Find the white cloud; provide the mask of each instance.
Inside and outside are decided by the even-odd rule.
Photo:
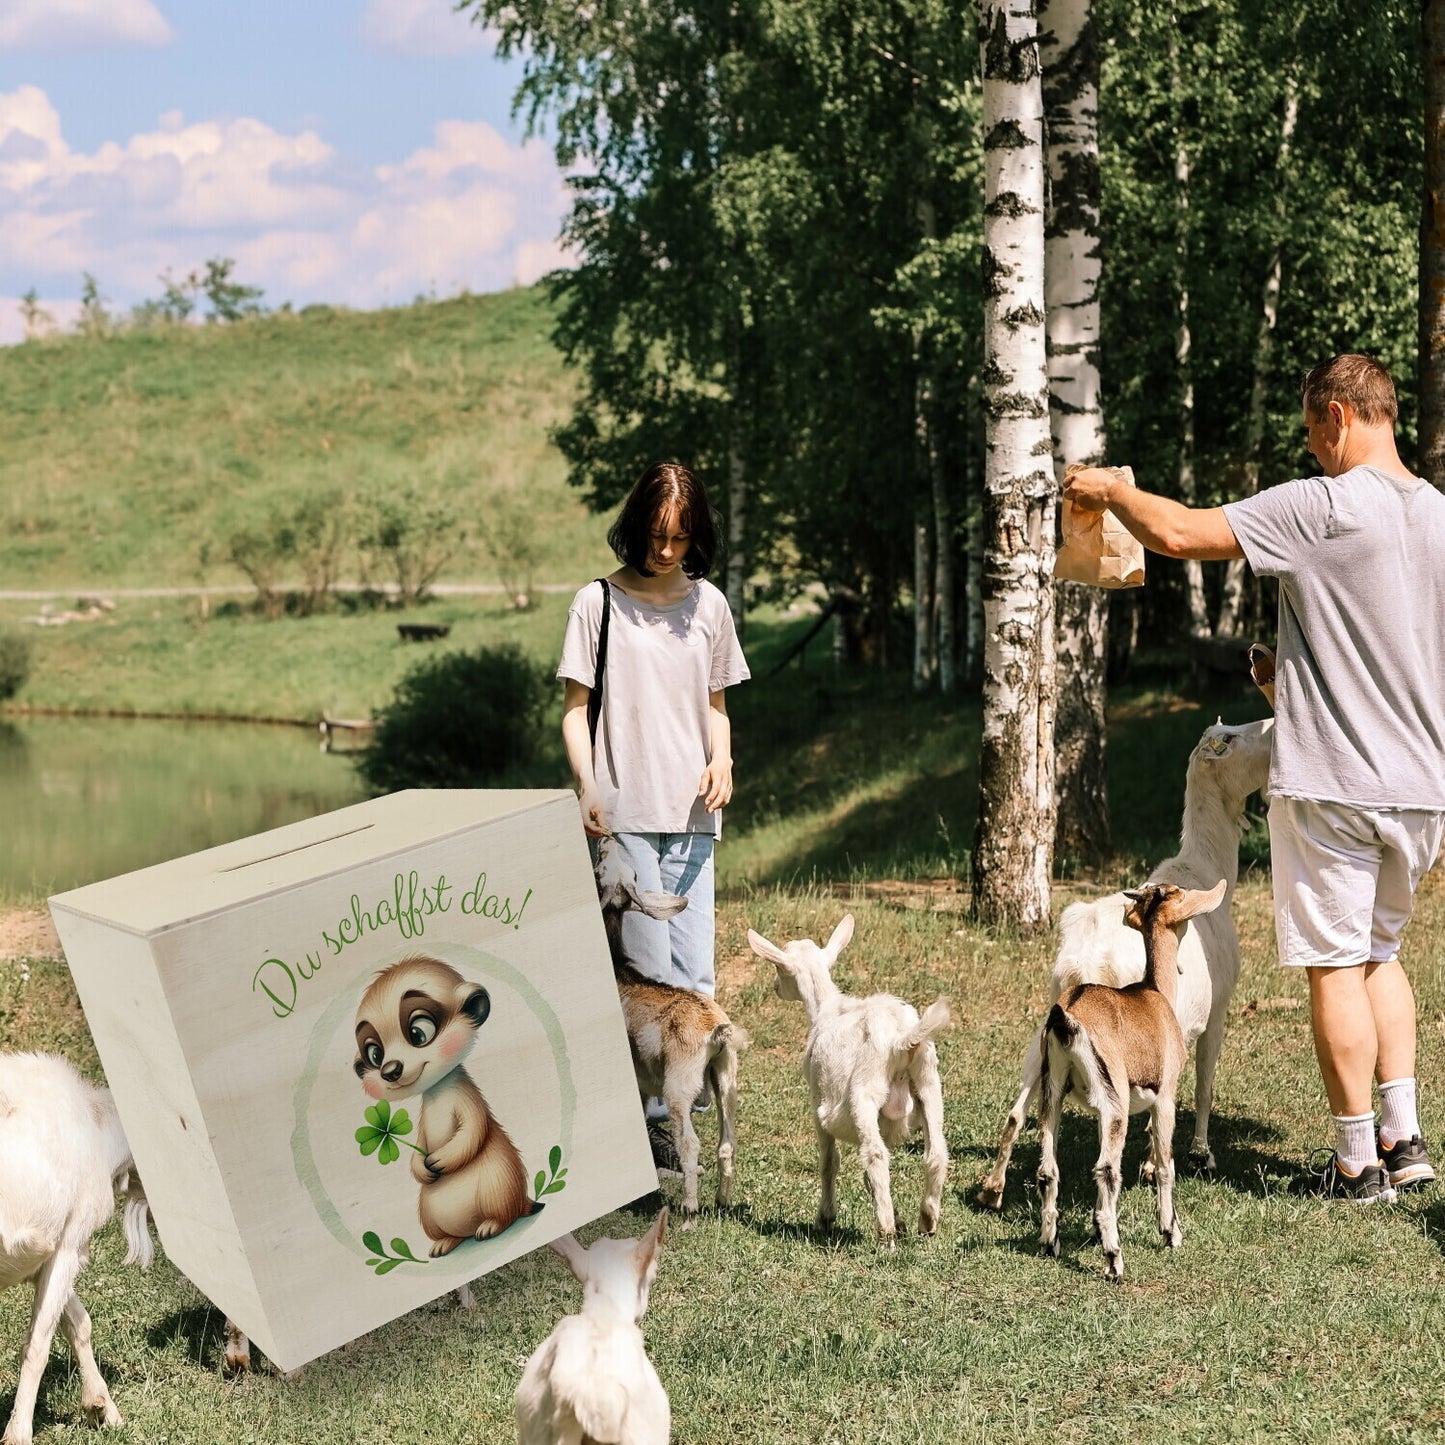
[[[0,52],[22,50],[73,51],[132,45],[156,46],[169,43],[174,37],[173,30],[151,0],[0,0]]]
[[[488,291],[531,280],[567,260],[555,242],[567,200],[552,154],[542,142],[514,144],[486,123],[451,119],[436,125],[432,142],[393,164],[363,169],[313,129],[288,134],[250,117],[190,122],[174,110],[161,116],[154,130],[106,141],[89,153],[70,148],[57,110],[42,89],[26,86],[0,97],[0,291],[18,295],[34,285],[53,311],[52,298],[75,298],[83,271],[94,274],[117,310],[158,294],[161,271],[183,276],[213,256],[235,257],[237,280],[264,288],[266,303],[326,301],[365,307],[407,301],[420,292]],[[13,339],[19,323],[0,317],[0,335]]]
[[[369,47],[382,52],[413,57],[444,57],[467,51],[493,48],[496,35],[471,21],[470,12],[457,13],[449,0],[371,0],[361,22],[361,36]]]

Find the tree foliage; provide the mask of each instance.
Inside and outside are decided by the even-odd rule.
[[[513,644],[464,652],[454,652],[427,658],[408,672],[379,716],[373,745],[357,756],[357,769],[370,788],[379,793],[410,787],[480,787],[495,784],[508,770],[526,762],[536,750],[543,710],[552,690],[550,676]]]
[[[580,8],[536,0],[466,0],[524,66],[516,106],[531,123],[546,124],[573,179],[566,237],[580,263],[551,282],[560,301],[559,340],[582,380],[576,411],[558,435],[574,480],[597,508],[611,507],[646,464],[670,456],[699,468],[725,508],[730,460],[741,453],[749,473],[747,540],[754,569],[778,595],[818,583],[860,600],[850,643],[862,655],[903,661],[901,611],[913,586],[915,520],[928,511],[928,452],[919,446],[919,394],[931,395],[938,415],[930,440],[955,500],[942,542],[963,566],[964,525],[981,496],[982,154],[976,33],[957,7],[938,0],[857,0],[843,7],[803,0],[621,0]],[[1132,463],[1143,485],[1172,491],[1180,447],[1175,329],[1181,278],[1191,296],[1199,501],[1213,502],[1237,493],[1246,464],[1264,285],[1279,252],[1279,314],[1266,363],[1260,471],[1264,484],[1307,470],[1296,413],[1298,376],[1317,359],[1347,347],[1380,354],[1401,387],[1403,447],[1413,447],[1416,267],[1421,165],[1419,18],[1406,1],[1095,0],[1103,71],[1100,104],[1103,250],[1101,371],[1111,459]],[[1149,636],[1184,635],[1180,569],[1160,567],[1143,602]],[[1190,160],[1187,255],[1181,277],[1174,161],[1181,141]],[[1298,124],[1281,172],[1280,132],[1288,88],[1298,93]]]

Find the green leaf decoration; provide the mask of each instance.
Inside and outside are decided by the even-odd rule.
[[[401,1238],[393,1238],[390,1245],[391,1253],[383,1248],[379,1237],[375,1231],[367,1231],[362,1237],[362,1241],[371,1254],[366,1263],[379,1276],[387,1273],[404,1263],[423,1265],[430,1261],[414,1254],[405,1240]]]
[[[390,1132],[397,1135],[405,1135],[412,1132],[413,1124],[405,1109],[399,1109],[392,1118]]]
[[[399,1148],[392,1137],[386,1136],[382,1142],[379,1156],[381,1164],[386,1165],[396,1160],[399,1156]]]
[[[366,1118],[379,1129],[386,1131],[390,1116],[390,1105],[388,1100],[382,1099],[366,1109],[365,1114]]]
[[[566,1168],[561,1166],[562,1150],[560,1144],[553,1146],[549,1152],[548,1159],[549,1171],[539,1170],[534,1178],[533,1197],[539,1200],[545,1196],[558,1192],[565,1188]]]

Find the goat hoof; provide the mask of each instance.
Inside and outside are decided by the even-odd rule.
[[[108,1396],[83,1402],[83,1408],[91,1418],[92,1422],[108,1427],[117,1427],[123,1424],[122,1416],[113,1402]]]
[[[879,1253],[891,1254],[896,1252],[897,1244],[896,1234],[880,1234],[877,1243]]]
[[[1001,1211],[1003,1200],[1003,1188],[986,1183],[981,1186],[977,1196],[979,1204],[984,1208],[996,1211]]]
[[[1041,1258],[1052,1258],[1057,1260],[1060,1256],[1061,1248],[1059,1238],[1055,1238],[1041,1243],[1039,1254]]]
[[[1161,1235],[1166,1246],[1171,1249],[1181,1248],[1183,1241],[1182,1229],[1176,1219],[1167,1229],[1161,1230]]]
[[[1152,1161],[1146,1160],[1141,1166],[1139,1174],[1139,1182],[1141,1186],[1153,1186],[1156,1181],[1156,1170]]]
[[[1108,1257],[1105,1274],[1106,1281],[1116,1284],[1122,1283],[1124,1275],[1124,1269],[1121,1255],[1113,1255]]]
[[[1213,1176],[1217,1171],[1216,1161],[1212,1150],[1191,1150],[1188,1156],[1187,1162],[1190,1172],[1197,1176]]]

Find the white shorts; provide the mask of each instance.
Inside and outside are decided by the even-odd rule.
[[[1269,814],[1275,919],[1280,963],[1291,967],[1337,967],[1387,961],[1396,956],[1399,940],[1410,917],[1417,885],[1438,857],[1445,834],[1445,812],[1402,809],[1361,810],[1344,804],[1277,797],[1271,799]]]

